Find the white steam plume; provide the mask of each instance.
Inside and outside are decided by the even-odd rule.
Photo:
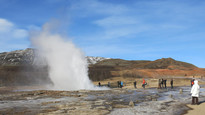
[[[61,36],[57,34],[52,34],[50,30],[49,32],[50,26],[51,25],[45,25],[42,31],[37,33],[31,37],[32,45],[37,48],[41,56],[45,57],[45,58],[49,67],[49,76],[54,84],[54,88],[52,89],[61,90],[69,90],[90,89],[94,89],[94,86],[89,79],[87,71],[87,62],[84,55],[83,54],[80,49],[75,46],[72,42],[67,40]]]

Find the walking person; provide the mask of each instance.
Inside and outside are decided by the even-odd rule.
[[[134,88],[138,88],[136,86],[137,82],[135,80],[134,84]]]
[[[198,80],[196,80],[195,79],[194,84],[191,89],[192,99],[192,105],[198,104],[196,105],[200,104],[198,103],[198,99],[199,95],[200,87],[198,84]]]
[[[120,86],[122,89],[123,85],[123,81],[120,81]]]
[[[172,78],[170,82],[171,88],[172,90],[173,88],[173,80]]]
[[[143,77],[143,82],[142,86],[145,90],[145,85],[147,84],[145,80],[144,79]]]
[[[161,79],[159,79],[158,82],[158,89],[161,89]]]
[[[161,82],[161,86],[163,89],[163,85],[164,81],[162,78]]]
[[[165,78],[164,83],[166,89],[167,87],[166,86],[166,82],[167,80]]]
[[[120,81],[117,81],[117,85],[119,89],[120,87]]]
[[[101,83],[100,82],[98,83],[99,87],[101,87]]]
[[[108,82],[108,87],[110,87],[110,82]]]

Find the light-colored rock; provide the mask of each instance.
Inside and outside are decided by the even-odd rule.
[[[129,104],[129,106],[134,107],[134,105],[133,101],[130,101]]]
[[[157,98],[153,98],[152,101],[157,101]]]
[[[103,105],[103,104],[105,100],[97,100],[96,102],[95,100],[95,105]]]
[[[179,92],[181,95],[183,93],[183,89],[180,89]]]
[[[99,109],[106,109],[106,107],[104,106],[99,106],[95,108]]]

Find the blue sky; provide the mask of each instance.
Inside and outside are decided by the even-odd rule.
[[[0,52],[16,50],[31,47],[29,37],[30,32],[34,30],[40,30],[44,24],[53,20],[58,20],[59,26],[56,31],[71,40],[86,53],[84,55],[93,56],[98,56],[124,59],[131,60],[153,60],[170,57],[180,61],[188,62],[200,67],[205,68],[205,22],[205,1],[201,0],[0,0]]]

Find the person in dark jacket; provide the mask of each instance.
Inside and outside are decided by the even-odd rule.
[[[164,80],[162,78],[161,82],[161,86],[163,89]]]
[[[101,83],[100,82],[98,83],[99,87],[101,87]]]
[[[164,82],[165,88],[167,88],[166,85],[167,80],[165,78]]]
[[[161,89],[161,79],[159,79],[158,82],[158,89]]]
[[[173,80],[172,78],[170,82],[171,88],[172,90],[173,88]]]
[[[110,87],[110,82],[108,82],[108,87]]]
[[[117,84],[118,88],[120,88],[120,81],[118,81]]]
[[[134,83],[134,88],[138,88],[136,87],[137,83],[136,80]]]

